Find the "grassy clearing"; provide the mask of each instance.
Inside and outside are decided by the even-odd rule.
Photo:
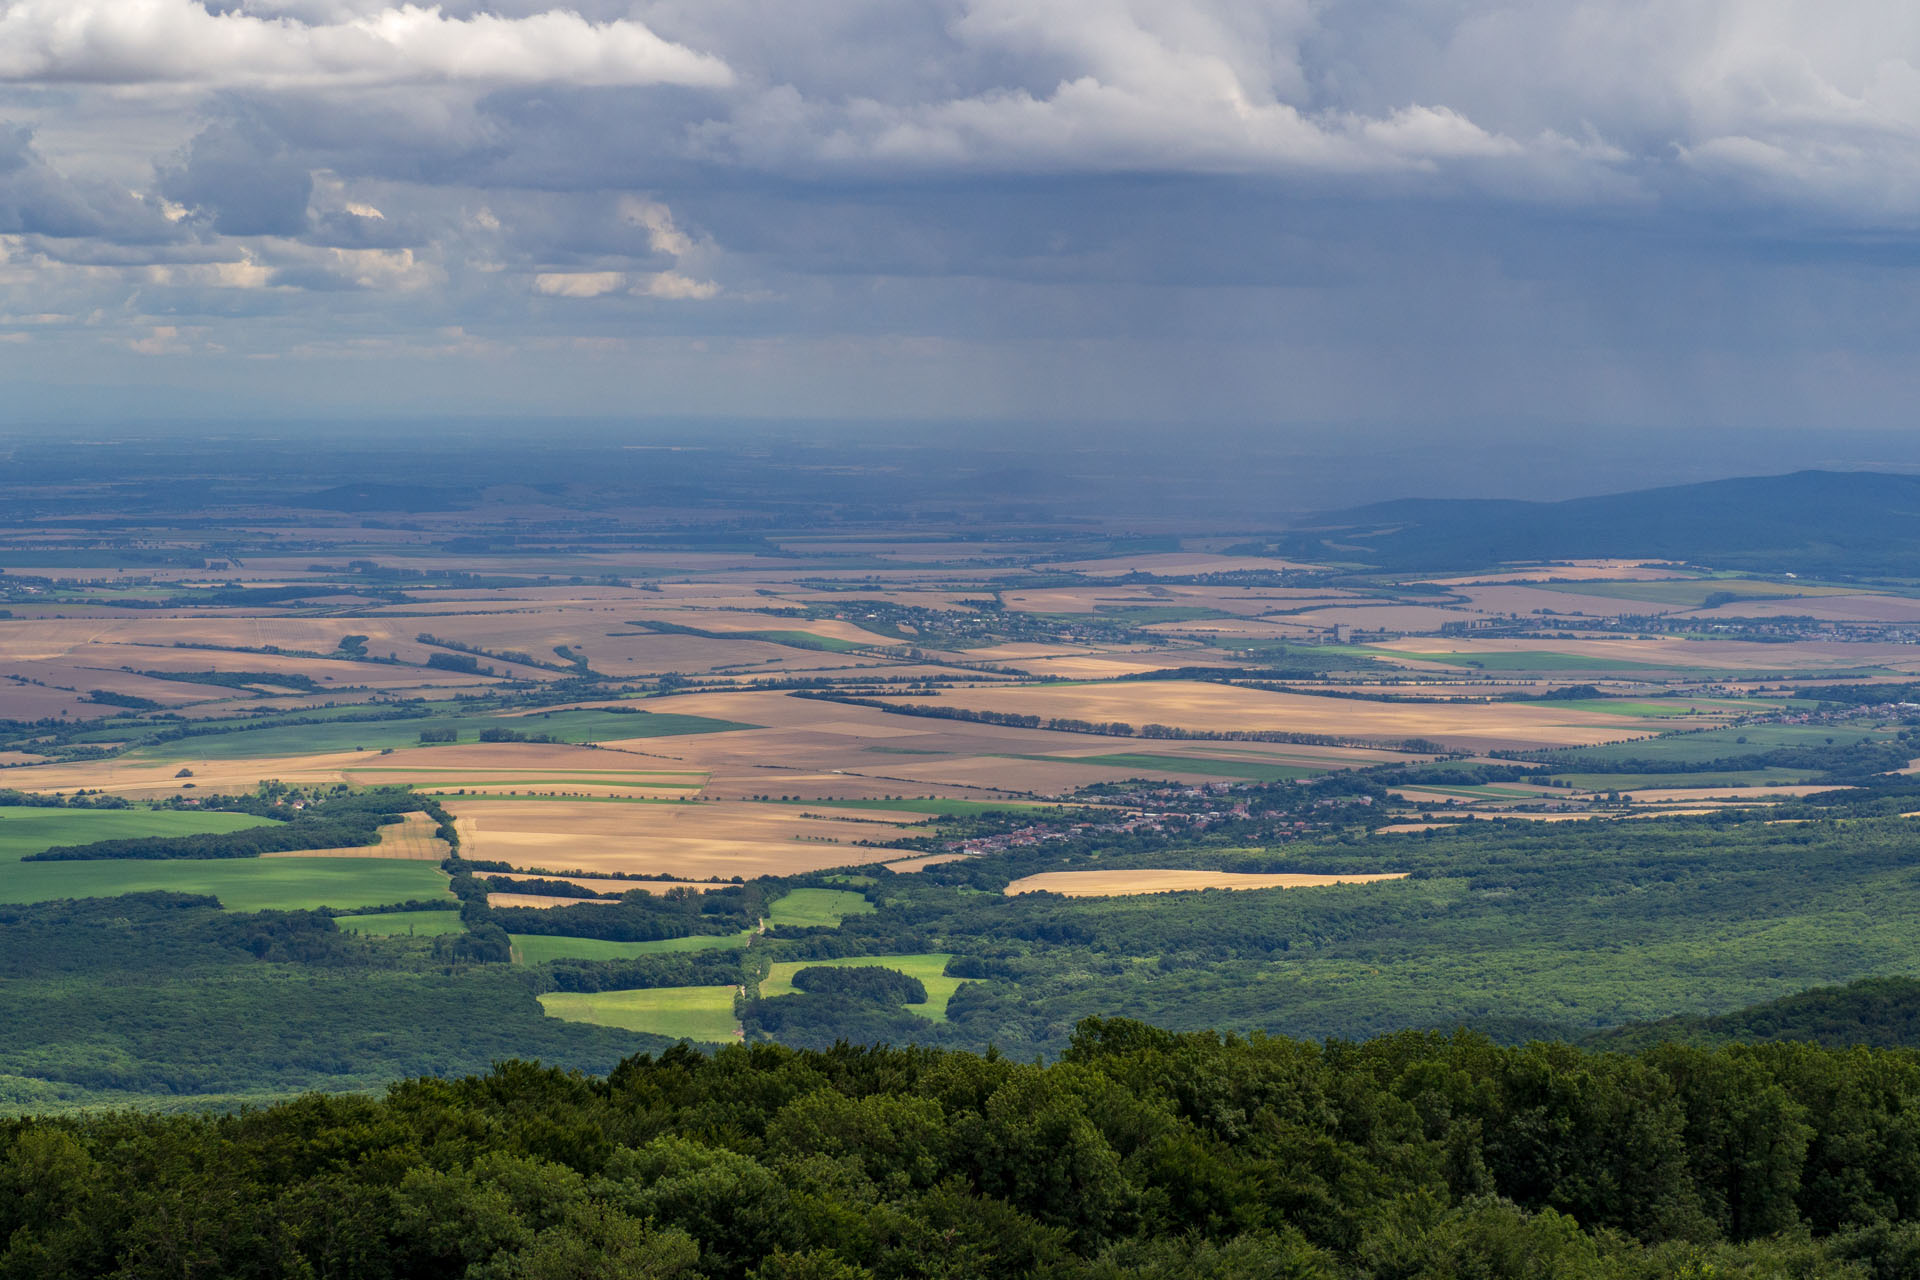
[[[1510,799],[1537,800],[1543,798],[1539,793],[1531,791],[1494,785],[1473,785],[1453,786],[1420,784],[1395,787],[1395,791],[1476,799]]]
[[[1383,657],[1422,661],[1469,669],[1504,672],[1638,670],[1669,670],[1664,664],[1615,659],[1553,651],[1541,651],[1413,652],[1355,645],[1358,650]]]
[[[335,924],[344,931],[374,936],[435,936],[460,932],[464,928],[458,910],[405,912],[335,917]]]
[[[768,922],[773,927],[837,927],[845,916],[875,913],[876,907],[860,893],[844,890],[812,888],[798,888],[774,901],[768,909]]]
[[[537,964],[559,959],[577,959],[600,960],[625,958],[641,955],[745,947],[753,931],[744,931],[738,934],[720,935],[703,935],[647,941],[620,941],[553,935],[509,934],[514,961],[523,964]]]
[[[145,837],[168,837],[210,833],[224,833],[258,826],[274,821],[244,814],[213,812],[134,809],[122,810],[84,810],[44,808],[25,806],[0,806],[0,863],[13,861],[55,846],[84,844],[102,840]]]
[[[734,1015],[735,987],[717,986],[605,991],[596,993],[553,992],[538,996],[542,1007],[551,1017],[706,1043],[733,1043],[741,1032]]]
[[[954,991],[967,980],[945,976],[944,968],[951,956],[947,953],[928,954],[857,957],[837,959],[782,962],[772,965],[768,978],[761,984],[760,995],[764,998],[795,994],[792,976],[801,969],[809,967],[850,967],[867,966],[884,967],[918,979],[927,987],[928,999],[924,1004],[902,1005],[906,1010],[935,1022],[947,1021],[947,1004]]]
[[[117,860],[0,864],[0,902],[32,902],[159,891],[213,895],[231,911],[297,910],[327,907],[350,910],[413,900],[450,899],[447,876],[433,863],[395,859],[290,857],[273,859]]]
[[[549,735],[561,742],[580,743],[718,732],[755,727],[735,722],[681,714],[585,709],[509,717],[477,715],[425,716],[404,719],[295,725],[281,723],[185,738],[134,749],[128,757],[159,761],[216,760],[417,746],[422,729],[453,729],[462,741],[475,742],[482,729],[507,729],[532,735]]]

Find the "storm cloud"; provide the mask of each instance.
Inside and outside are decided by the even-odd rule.
[[[0,362],[20,361],[22,404],[43,412],[81,385],[101,412],[163,375],[218,409],[249,412],[295,391],[328,411],[506,404],[517,411],[1198,419],[1249,424],[1303,421],[1903,424],[1920,318],[1909,273],[1920,246],[1920,11],[1881,2],[1836,8],[1786,0],[1500,4],[1484,0],[959,0],[910,6],[862,0],[388,6],[373,0],[0,0]]]

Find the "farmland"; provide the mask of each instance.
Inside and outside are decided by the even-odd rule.
[[[145,861],[37,862],[9,865],[0,879],[0,902],[26,903],[156,892],[212,895],[229,911],[298,910],[327,907],[349,910],[407,901],[448,898],[447,877],[435,864],[390,859],[337,857],[305,858],[293,857],[266,859]]]
[[[392,1064],[481,1070],[478,1046],[593,1069],[672,1040],[909,1041],[1054,1056],[1083,1016],[1123,1012],[1172,1026],[1339,1036],[1464,1023],[1504,1036],[1573,1036],[1628,1020],[1723,1010],[1806,983],[1912,970],[1911,762],[1920,758],[1920,582],[1819,580],[1617,554],[1527,563],[1403,564],[1197,524],[1135,539],[1106,519],[1037,514],[1017,529],[936,507],[623,506],[576,488],[552,505],[508,484],[478,505],[266,519],[267,476],[247,496],[140,526],[165,563],[132,570],[124,514],[74,490],[28,495],[79,514],[0,537],[0,787],[0,914],[51,937],[76,986],[45,998],[121,1010],[106,993],[159,937],[176,1000],[244,1014],[266,1047],[188,1063],[187,1036],[125,1038],[74,1005],[19,1076],[75,1105],[124,1096],[268,1096],[321,1079],[313,1008],[354,1024],[340,1076],[376,1088]],[[251,856],[216,839],[262,822],[310,823],[332,796],[372,797],[398,820],[314,847]],[[140,857],[20,862],[49,847],[141,837]],[[89,1035],[129,1056],[122,1077],[89,1065]],[[857,972],[807,991],[792,975],[821,966]]]
[[[245,814],[190,811],[160,811],[144,809],[110,810],[0,806],[0,864],[58,845],[77,845],[102,840],[150,836],[170,836],[241,830],[262,824],[263,819]]]
[[[723,987],[693,987],[601,992],[592,994],[552,993],[541,996],[541,1004],[551,1017],[706,1043],[730,1043],[738,1038],[739,1030],[733,1007],[734,989]]]

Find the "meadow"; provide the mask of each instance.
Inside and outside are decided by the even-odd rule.
[[[516,963],[535,965],[561,959],[606,960],[697,951],[745,948],[751,936],[750,932],[734,935],[700,935],[645,941],[625,941],[555,935],[509,934]]]
[[[797,888],[776,899],[768,910],[767,921],[770,927],[831,927],[839,925],[846,916],[872,913],[876,908],[862,894],[846,890],[811,888]]]
[[[208,811],[131,809],[105,810],[0,805],[0,864],[57,846],[86,844],[101,840],[230,832],[254,827],[271,820],[244,814]]]
[[[739,1025],[734,1013],[734,987],[692,987],[610,991],[591,993],[552,992],[538,998],[549,1017],[709,1044],[734,1042],[739,1036]]]
[[[408,860],[339,857],[295,858],[196,859],[168,861],[97,861],[12,863],[0,870],[0,903],[34,903],[61,899],[94,898],[159,891],[213,895],[228,911],[301,910],[326,907],[348,910],[417,900],[450,899],[447,876],[433,863]]]
[[[968,980],[946,975],[945,968],[951,956],[943,952],[905,955],[883,955],[775,962],[759,988],[759,997],[768,999],[795,994],[797,989],[792,984],[793,975],[806,967],[881,967],[915,978],[925,986],[928,998],[925,1002],[902,1006],[909,1012],[935,1023],[946,1023],[948,1006],[953,995]]]
[[[335,915],[334,924],[343,931],[377,937],[413,936],[432,937],[462,932],[465,927],[457,910],[431,910],[358,915]]]
[[[422,732],[452,732],[458,741],[475,741],[483,730],[500,730],[533,735],[548,735],[563,743],[587,743],[734,731],[755,726],[670,713],[575,710],[524,716],[441,715],[399,719],[357,720],[336,719],[317,724],[268,724],[197,735],[140,747],[128,754],[134,759],[167,763],[205,760],[212,761],[361,750],[373,751],[418,746]]]

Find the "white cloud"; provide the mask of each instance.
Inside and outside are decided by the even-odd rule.
[[[626,275],[621,272],[604,271],[576,273],[541,273],[534,276],[533,291],[543,296],[580,299],[593,298],[620,291],[626,287]]]
[[[437,8],[406,5],[321,23],[256,16],[242,9],[215,13],[193,0],[14,0],[0,8],[0,82],[283,87],[368,85],[417,81],[446,81],[506,84],[556,82],[580,85],[678,85],[716,88],[732,83],[733,73],[721,59],[663,39],[631,18],[593,24],[574,12],[558,9],[517,18],[483,14],[458,19]]]
[[[677,258],[686,256],[692,252],[694,247],[692,239],[675,226],[670,210],[663,204],[653,200],[630,196],[621,198],[620,213],[627,222],[643,227],[649,234],[649,244],[653,251]]]
[[[672,300],[708,300],[720,294],[720,287],[714,282],[695,279],[674,271],[663,271],[652,275],[636,285],[633,291],[657,298]]]

